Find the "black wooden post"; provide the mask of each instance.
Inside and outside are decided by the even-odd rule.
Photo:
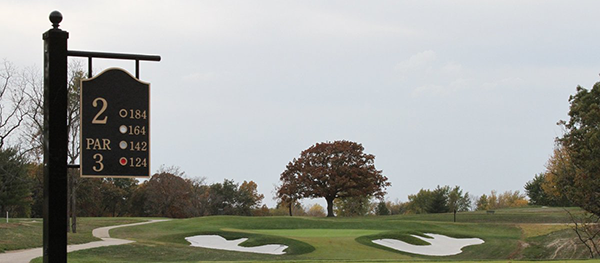
[[[43,136],[44,160],[44,193],[43,214],[44,218],[43,237],[43,263],[63,263],[67,262],[67,212],[67,135],[67,46],[68,32],[59,29],[59,24],[62,20],[62,16],[57,10],[49,14],[53,28],[43,34],[44,46],[44,132]]]

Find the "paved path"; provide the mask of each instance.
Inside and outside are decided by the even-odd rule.
[[[71,252],[79,250],[108,246],[121,245],[136,242],[124,239],[110,238],[109,234],[109,230],[116,228],[140,225],[158,222],[167,221],[169,220],[151,220],[146,222],[128,224],[122,225],[103,227],[95,229],[92,232],[93,236],[102,239],[102,241],[96,241],[84,244],[68,245],[67,248],[67,252]],[[29,263],[32,259],[43,256],[43,252],[42,248],[34,248],[32,249],[19,250],[13,251],[9,251],[5,253],[0,253],[0,263]]]

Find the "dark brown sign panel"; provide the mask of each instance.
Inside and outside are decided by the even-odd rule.
[[[81,84],[81,150],[80,161],[82,177],[150,177],[150,132],[149,128],[150,112],[150,84],[139,81],[123,69],[112,68],[104,71],[95,77],[87,80],[83,80]]]

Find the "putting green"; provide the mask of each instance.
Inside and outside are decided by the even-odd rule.
[[[228,231],[244,232],[261,234],[282,236],[285,237],[325,237],[329,238],[342,237],[353,237],[355,238],[360,236],[378,234],[387,230],[376,230],[354,229],[271,229],[253,230],[231,229],[222,229]]]
[[[315,247],[315,251],[305,255],[307,258],[332,259],[389,259],[410,259],[412,257],[371,247],[358,243],[355,239],[360,236],[373,235],[388,231],[386,230],[345,229],[263,229],[259,230],[237,229],[227,229],[227,231],[233,231],[269,235],[293,238],[308,243]]]

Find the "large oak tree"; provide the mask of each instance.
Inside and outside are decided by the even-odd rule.
[[[366,154],[362,145],[358,143],[344,140],[331,142],[318,143],[301,152],[300,157],[289,162],[280,178],[282,185],[278,188],[278,197],[288,197],[325,198],[327,202],[327,217],[333,217],[333,201],[337,198],[366,196],[382,198],[385,194],[385,190],[390,184],[381,171],[376,169],[374,165],[375,156],[371,154]]]

